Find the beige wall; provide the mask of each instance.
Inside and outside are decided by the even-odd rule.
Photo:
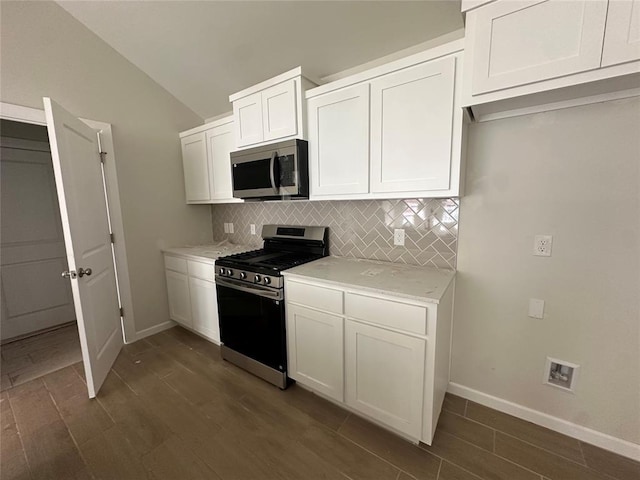
[[[53,2],[6,2],[1,3],[1,70],[0,101],[42,109],[42,96],[49,96],[75,115],[112,124],[122,205],[135,317],[135,327],[138,332],[168,320],[168,314],[161,245],[172,245],[211,240],[210,206],[185,206],[182,168],[178,132],[202,123],[200,118]]]
[[[452,368],[451,381],[631,442],[640,443],[640,174],[640,99],[610,102],[472,125],[470,129],[467,174],[467,194],[461,202]],[[542,384],[546,355],[582,365],[574,395]],[[534,234],[553,234],[553,256],[549,258],[531,256]],[[527,317],[528,298],[545,299],[545,318],[540,320]]]

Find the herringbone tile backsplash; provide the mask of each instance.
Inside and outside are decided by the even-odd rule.
[[[386,200],[260,202],[253,203],[213,205],[212,209],[213,237],[215,241],[226,239],[236,243],[260,246],[263,242],[260,235],[263,224],[308,225],[328,226],[330,230],[330,255],[370,259],[449,269],[456,269],[459,203],[457,198],[445,199],[420,199]],[[405,228],[405,246],[393,246],[393,232],[395,228]],[[234,224],[234,234],[224,234],[224,222]],[[250,224],[256,224],[256,236],[250,233]]]

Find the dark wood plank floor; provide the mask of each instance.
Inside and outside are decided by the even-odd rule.
[[[0,391],[22,384],[83,360],[78,333],[77,324],[74,322],[53,330],[4,344],[0,348]]]
[[[96,400],[88,400],[81,364],[72,365],[1,393],[0,479],[65,479],[88,478],[116,480],[137,479],[169,480],[206,479],[346,479],[533,480],[612,479],[627,480],[640,478],[640,464],[454,396],[447,396],[434,444],[416,446],[296,386],[283,392],[221,360],[217,347],[178,327],[124,347]]]

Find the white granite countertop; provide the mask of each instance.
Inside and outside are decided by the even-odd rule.
[[[430,303],[438,303],[455,276],[455,271],[440,270],[433,268],[370,260],[335,257],[331,256],[295,267],[281,272],[286,277],[321,281],[330,284],[343,287],[351,287],[375,293],[385,294]]]
[[[212,264],[219,258],[225,256],[258,249],[259,247],[247,245],[234,244],[226,240],[213,244],[207,245],[185,246],[164,248],[162,252],[188,258]]]

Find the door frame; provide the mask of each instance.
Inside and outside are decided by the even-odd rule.
[[[116,276],[118,284],[121,305],[124,311],[122,322],[124,342],[131,343],[137,340],[134,318],[129,271],[127,260],[127,254],[119,190],[111,124],[80,118],[84,123],[100,133],[100,142],[102,150],[107,153],[104,165],[105,183],[107,191],[107,201],[111,226],[115,240],[113,246],[115,254]],[[44,110],[0,102],[0,118],[13,121],[38,125],[47,127]]]

